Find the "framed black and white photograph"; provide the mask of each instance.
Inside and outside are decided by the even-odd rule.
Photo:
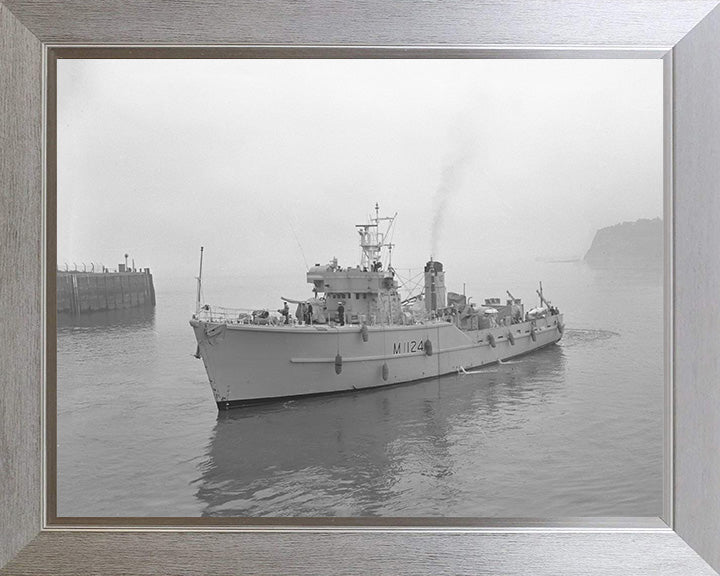
[[[531,561],[543,573],[713,573],[717,567],[717,412],[713,330],[717,307],[710,295],[720,273],[713,257],[717,131],[717,13],[712,2],[673,6],[673,19],[646,5],[618,4],[603,29],[590,33],[584,24],[603,11],[578,7],[562,44],[553,45],[544,29],[511,24],[512,40],[493,19],[473,33],[455,8],[457,29],[418,43],[412,25],[388,43],[381,25],[339,40],[311,27],[305,40],[270,41],[283,17],[240,42],[221,34],[204,47],[171,42],[172,31],[138,44],[135,29],[94,37],[74,27],[84,12],[75,6],[61,19],[74,31],[32,42],[53,27],[28,5],[15,1],[0,4],[3,38],[9,48],[3,64],[4,138],[3,254],[4,360],[3,411],[3,525],[10,526],[0,563],[15,571],[88,573],[109,562],[135,574],[138,559],[161,549],[166,560],[141,570],[180,573],[189,570],[316,573],[384,571],[518,573]],[[502,14],[500,7],[475,6],[472,13]],[[646,18],[658,27],[620,26]],[[188,7],[170,27],[183,29]],[[196,37],[212,35],[203,23]]]
[[[129,516],[314,517],[649,517],[662,515],[663,363],[663,285],[662,60],[439,59],[58,60],[57,291],[57,517]]]

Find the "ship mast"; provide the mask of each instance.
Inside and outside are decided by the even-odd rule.
[[[378,263],[382,264],[382,248],[386,246],[391,254],[393,245],[387,242],[386,239],[397,215],[397,211],[392,217],[379,217],[379,204],[375,203],[375,217],[370,219],[370,223],[356,225],[360,237],[361,257],[360,265],[374,272]],[[384,221],[388,223],[385,232],[379,230],[381,222]]]
[[[201,245],[200,253],[200,257],[199,274],[197,278],[197,289],[196,310],[196,314],[200,312],[201,304],[201,290],[202,274],[203,254],[204,249]]]
[[[536,291],[540,299],[541,305],[547,307],[549,310],[551,307],[551,302],[544,298],[542,286],[542,282],[540,282],[540,289]]]

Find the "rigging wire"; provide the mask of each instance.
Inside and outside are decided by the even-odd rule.
[[[290,218],[288,221],[292,233],[297,243],[301,253],[306,269],[309,268],[307,260],[304,251],[297,235],[294,227],[292,221],[294,219],[294,215],[290,211]]]
[[[397,272],[395,268],[396,275],[400,281],[401,288],[408,293],[407,298],[411,297],[418,288],[421,287],[424,280],[424,272],[421,271],[411,276],[405,277]],[[412,273],[412,269],[407,269],[409,273]]]

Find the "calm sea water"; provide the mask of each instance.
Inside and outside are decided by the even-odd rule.
[[[534,305],[535,279],[544,279],[546,295],[565,313],[566,331],[560,344],[472,375],[458,375],[385,389],[299,400],[218,413],[201,362],[193,357],[195,341],[187,320],[194,309],[194,281],[156,278],[157,308],[93,314],[71,321],[60,319],[58,333],[58,515],[63,516],[467,516],[479,517],[658,516],[662,510],[663,369],[662,283],[660,272],[596,270],[579,263],[536,263],[492,273],[498,282],[482,277],[461,279],[484,290],[477,297],[503,296],[506,288]],[[230,279],[208,287],[207,301],[235,306],[266,304],[279,308],[280,299],[258,302],[266,291]]]

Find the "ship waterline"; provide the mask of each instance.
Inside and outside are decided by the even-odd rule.
[[[557,342],[562,336],[562,314],[556,314],[525,322],[474,331],[462,331],[453,324],[441,321],[405,326],[260,326],[191,320],[198,343],[198,351],[204,362],[216,403],[220,409],[298,396],[315,395],[395,385],[460,372],[513,358]]]

